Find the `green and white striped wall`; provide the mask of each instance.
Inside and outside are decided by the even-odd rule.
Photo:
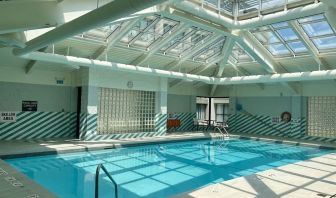
[[[258,115],[237,114],[233,114],[228,118],[229,131],[232,132],[245,133],[250,134],[265,135],[283,137],[287,137],[289,138],[306,140],[328,142],[336,142],[336,138],[330,138],[320,137],[308,136],[306,132],[307,124],[306,118],[302,118],[295,122],[286,123],[282,122],[278,123],[272,123],[270,116]]]
[[[84,140],[93,141],[98,140],[119,139],[131,138],[148,137],[163,135],[166,133],[166,126],[167,114],[156,114],[155,117],[155,130],[154,132],[150,132],[128,133],[115,134],[105,135],[99,135],[97,132],[97,114],[90,114],[82,113],[80,117],[80,138]]]
[[[74,138],[76,133],[76,113],[62,112],[17,112],[17,121],[10,123],[0,123],[0,140],[22,140],[43,139],[66,138]]]

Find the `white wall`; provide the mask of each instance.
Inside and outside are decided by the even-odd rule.
[[[22,100],[34,101],[38,101],[38,111],[55,112],[60,112],[63,110],[67,112],[76,112],[76,105],[77,93],[76,88],[67,86],[38,85],[34,84],[15,83],[7,82],[0,82],[0,111],[22,111]]]
[[[133,90],[156,91],[160,91],[160,77],[156,77],[143,75],[134,74],[125,72],[119,72],[108,70],[100,69],[96,69],[94,70],[90,69],[89,80],[90,86],[103,87],[109,88],[128,89],[127,84],[128,80],[133,82]]]
[[[33,70],[33,72],[29,74],[26,74],[23,67],[11,66],[13,67],[0,67],[0,81],[5,82],[15,82],[19,83],[38,84],[49,85],[66,86],[70,86],[74,84],[74,79],[75,77],[74,72],[68,71],[59,71],[43,70],[39,69]],[[56,79],[64,79],[64,84],[62,85],[57,85],[56,83]]]
[[[167,103],[168,109],[168,113],[192,113],[196,112],[196,96],[186,95],[182,95],[168,94]]]

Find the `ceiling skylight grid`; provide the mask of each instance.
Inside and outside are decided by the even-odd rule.
[[[90,30],[82,34],[81,37],[98,41],[102,42],[106,42],[109,37],[123,25],[124,24],[109,24],[109,25]]]
[[[225,38],[224,36],[217,39],[217,40],[206,47],[204,48],[193,56],[191,59],[194,61],[203,62],[201,63],[206,63],[216,58],[221,55],[221,54],[225,40]]]
[[[179,34],[174,38],[160,50],[162,52],[160,53],[176,56],[181,57],[183,53],[187,53],[195,47],[201,44],[208,39],[213,36],[213,33],[203,29],[195,27],[190,27],[192,28],[189,28],[185,31]]]
[[[331,50],[336,49],[336,36],[335,31],[328,22],[324,15],[320,14],[321,15],[316,15],[304,18],[298,20],[298,22],[305,32],[309,38],[318,50],[320,52],[327,52]]]
[[[232,17],[236,16],[239,17],[238,20],[241,20],[249,18],[258,17],[259,14],[264,15],[285,10],[302,6],[315,3],[315,0],[188,0],[196,3],[197,5],[201,5],[202,8],[208,9],[220,14],[223,13],[230,15]]]
[[[306,47],[302,42],[299,37],[289,25],[287,21],[278,23],[251,30],[252,33],[263,46],[268,49],[268,50],[272,55],[277,57],[292,56],[296,56],[306,54],[308,53],[308,49]]]
[[[240,63],[253,62],[254,60],[240,45],[236,44],[235,44],[233,48],[232,53],[230,56],[231,57],[230,60],[236,64]]]
[[[204,0],[203,3],[208,6],[220,11],[222,11],[231,15],[233,15],[234,2],[230,0]]]
[[[155,42],[166,35],[166,33],[172,31],[174,27],[176,27],[179,22],[171,19],[166,18],[162,18],[162,17],[158,15],[153,15],[155,16],[150,16],[143,19],[131,29],[129,33],[121,39],[121,42],[126,43],[129,47],[132,46],[141,48],[146,49]]]

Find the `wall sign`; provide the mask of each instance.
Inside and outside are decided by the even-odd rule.
[[[22,101],[22,111],[37,111],[37,103],[38,105],[37,101]]]
[[[0,122],[4,123],[5,122],[16,122],[16,113],[14,112],[0,112]]]

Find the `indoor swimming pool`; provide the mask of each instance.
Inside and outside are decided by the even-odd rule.
[[[58,196],[64,198],[79,198],[94,197],[95,173],[98,164],[103,164],[118,184],[119,197],[125,198],[146,197],[168,197],[212,184],[251,174],[334,152],[334,150],[306,147],[243,139],[231,139],[226,141],[206,140],[188,141],[162,144],[85,152],[66,154],[11,159],[5,160],[11,165]],[[100,197],[113,197],[114,187],[105,174],[101,170],[100,181]]]

